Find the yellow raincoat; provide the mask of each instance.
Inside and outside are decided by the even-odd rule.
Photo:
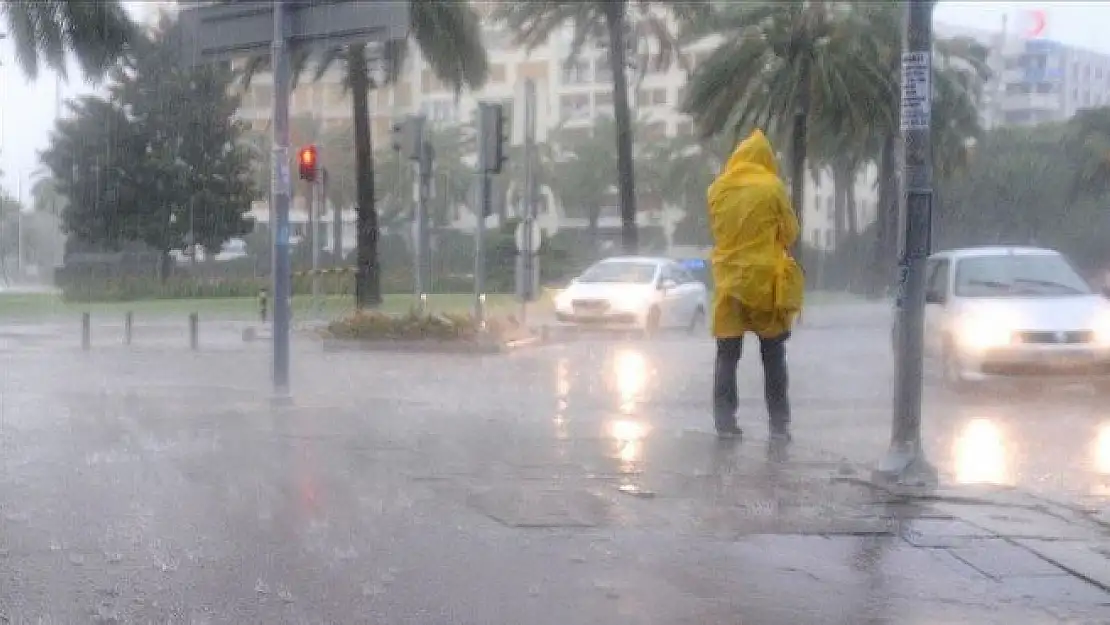
[[[789,331],[803,303],[804,279],[800,267],[789,253],[799,234],[799,225],[782,180],[778,176],[773,150],[766,136],[760,130],[756,130],[738,145],[722,172],[708,189],[709,217],[714,243],[711,262],[715,287],[713,308],[712,331],[716,338],[740,337],[749,331],[767,339]]]

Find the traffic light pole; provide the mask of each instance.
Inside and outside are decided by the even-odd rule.
[[[921,439],[921,415],[923,388],[923,348],[925,293],[925,269],[930,243],[932,196],[930,117],[932,78],[932,17],[935,0],[909,0],[907,7],[905,26],[905,49],[902,60],[901,127],[905,143],[904,176],[906,203],[904,242],[900,261],[902,280],[897,309],[897,336],[898,342],[891,442],[888,453],[876,469],[873,477],[878,481],[904,486],[919,487],[935,486],[938,479],[937,470],[926,460]]]
[[[485,326],[485,281],[486,275],[485,224],[486,218],[491,212],[492,187],[490,175],[490,171],[493,165],[490,161],[491,152],[488,144],[494,137],[495,129],[490,127],[492,120],[486,110],[492,105],[485,103],[479,103],[478,116],[478,148],[477,171],[479,186],[478,191],[476,215],[474,285],[474,314],[480,328]]]
[[[425,312],[428,288],[428,267],[429,239],[427,206],[434,159],[434,151],[429,143],[421,139],[420,156],[417,162],[417,202],[415,214],[415,220],[414,247],[415,251],[414,266],[415,271],[414,290],[420,312]]]
[[[273,357],[272,370],[274,393],[278,396],[288,396],[290,384],[290,316],[291,280],[289,250],[289,213],[291,189],[289,143],[289,104],[290,74],[285,25],[286,9],[284,1],[274,0],[273,7],[274,34],[271,46],[274,84],[273,115],[272,181],[271,198],[275,228],[273,246]]]
[[[316,180],[309,180],[307,191],[307,205],[311,266],[311,292],[313,315],[319,311],[319,277],[317,273],[319,266],[319,230],[318,226],[320,221],[319,214],[322,210],[322,202],[318,202],[316,198],[319,185]]]

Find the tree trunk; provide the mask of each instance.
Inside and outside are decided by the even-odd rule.
[[[835,251],[840,252],[845,243],[848,230],[847,201],[849,183],[845,182],[846,173],[844,166],[839,164],[833,168],[834,192]],[[850,178],[850,172],[846,175]]]
[[[600,248],[599,241],[598,225],[600,217],[601,210],[600,206],[591,206],[587,208],[587,232],[590,243],[592,256],[596,257]]]
[[[624,31],[626,2],[622,0],[607,2],[605,11],[609,48],[608,53],[614,88],[613,96],[614,116],[617,137],[618,181],[622,230],[622,246],[625,253],[631,255],[638,253],[638,233],[636,221],[635,189],[632,127],[626,76]]]
[[[857,167],[852,167],[847,176],[847,183],[845,189],[846,212],[848,233],[853,236],[859,234],[859,229],[857,205],[855,193],[855,186]]]
[[[379,306],[382,300],[377,246],[379,235],[375,198],[371,127],[369,116],[369,102],[370,82],[363,44],[349,45],[347,62],[349,74],[348,78],[352,96],[353,119],[356,157],[357,219],[357,262],[355,300],[356,309]]]
[[[810,91],[811,57],[806,53],[802,53],[799,75],[799,85],[795,105],[792,134],[791,163],[791,198],[799,225],[799,236],[794,247],[794,255],[798,262],[804,269],[805,265],[803,255],[805,232],[804,214],[805,210],[805,165],[807,153],[808,117],[810,110]]]

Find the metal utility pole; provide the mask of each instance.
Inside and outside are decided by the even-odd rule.
[[[333,206],[332,245],[333,266],[338,267],[343,266],[343,248],[342,243],[343,237],[342,208],[338,203]],[[328,199],[328,172],[327,168],[321,168],[321,183],[322,185],[321,194],[323,210],[326,210]]]
[[[481,102],[478,108],[478,146],[477,173],[479,183],[476,216],[476,246],[474,276],[475,317],[481,327],[485,322],[485,279],[486,275],[485,244],[485,221],[487,216],[491,214],[492,184],[490,175],[495,169],[499,171],[499,163],[492,162],[498,157],[494,144],[501,140],[501,110],[500,105]]]
[[[273,122],[271,196],[274,223],[273,270],[273,384],[276,394],[285,395],[289,393],[291,272],[289,253],[289,215],[291,188],[289,147],[290,137],[289,119],[290,73],[285,21],[286,5],[280,0],[273,2],[273,39],[271,47],[273,74]]]
[[[434,159],[434,148],[421,136],[419,160],[417,162],[417,202],[414,221],[414,248],[415,252],[414,265],[415,272],[414,288],[419,308],[423,312],[427,297],[429,285],[428,257],[429,253],[429,218],[427,206],[431,188],[431,182]]]
[[[873,475],[877,480],[904,486],[927,487],[937,485],[937,470],[926,460],[921,439],[921,410],[923,390],[923,329],[925,298],[925,269],[930,243],[932,195],[931,146],[930,142],[932,86],[932,17],[935,0],[910,0],[907,4],[902,72],[901,125],[904,141],[905,230],[900,261],[901,281],[897,312],[897,354],[891,447]]]
[[[322,209],[322,205],[315,200],[318,188],[317,181],[307,181],[307,191],[306,196],[308,223],[308,241],[310,245],[311,271],[311,289],[312,309],[314,314],[319,310],[319,278],[318,274],[319,264],[319,249],[320,245],[319,236],[320,213]]]
[[[536,285],[536,246],[538,242],[533,235],[536,224],[536,186],[534,164],[535,154],[536,110],[536,89],[534,81],[530,80],[525,81],[524,110],[525,181],[524,186],[523,219],[521,225],[521,231],[519,257],[519,292],[521,307],[521,323],[527,323],[527,305],[533,298]]]

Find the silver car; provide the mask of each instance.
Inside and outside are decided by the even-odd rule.
[[[940,252],[928,258],[924,342],[926,357],[939,362],[947,385],[964,392],[987,380],[1001,378],[1045,381],[1066,379],[1093,381],[1101,386],[1110,381],[1110,300],[1090,287],[1062,254],[1052,250],[1032,247],[981,247]]]
[[[681,264],[666,258],[630,256],[608,258],[593,265],[572,281],[569,286],[555,297],[555,314],[559,321],[571,324],[636,329],[651,333],[664,328],[685,328],[693,331],[705,321],[708,304],[707,288],[704,283],[692,276]]]

